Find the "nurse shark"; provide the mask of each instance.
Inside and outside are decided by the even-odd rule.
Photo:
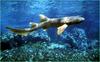
[[[15,33],[19,35],[26,36],[30,33],[38,29],[43,28],[45,30],[46,30],[51,27],[57,27],[57,33],[58,35],[62,34],[67,27],[71,25],[79,24],[80,23],[84,21],[82,20],[86,20],[82,17],[80,16],[73,16],[58,18],[49,18],[46,16],[42,14],[38,15],[40,16],[40,23],[31,22],[28,24],[32,26],[31,27],[22,29],[18,29],[10,27],[7,26],[6,28],[10,30],[10,31]]]

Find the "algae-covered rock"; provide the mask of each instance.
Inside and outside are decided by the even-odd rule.
[[[39,34],[38,36],[36,31],[35,34],[32,34],[26,37],[22,37],[18,36],[18,35],[13,38],[10,39],[9,37],[9,40],[13,39],[17,39],[15,40],[11,42],[12,41],[6,41],[8,42],[13,45],[14,45],[13,42],[16,43],[17,40],[17,44],[16,47],[11,46],[13,47],[10,49],[6,49],[0,52],[1,54],[0,60],[3,61],[74,61],[72,60],[77,61],[94,61],[98,60],[96,61],[100,60],[98,59],[100,55],[98,55],[98,47],[97,49],[98,45],[97,47],[98,40],[89,40],[86,36],[86,34],[84,30],[83,29],[75,28],[76,29],[72,29],[72,31],[68,32],[65,31],[61,36],[62,37],[62,41],[59,42],[59,41],[50,42],[50,38],[49,40],[45,38],[49,38],[49,37],[46,33],[47,32],[43,32],[46,34],[45,35],[41,32],[43,31],[38,31],[43,34],[41,35]],[[26,42],[24,43],[21,42]],[[18,43],[19,41],[19,45]],[[20,45],[22,46],[19,46]],[[18,46],[20,47],[17,47]]]

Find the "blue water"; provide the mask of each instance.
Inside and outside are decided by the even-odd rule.
[[[39,14],[43,14],[50,18],[58,18],[68,16],[77,16],[77,15],[81,16],[85,18],[84,22],[80,23],[81,24],[71,26],[67,28],[61,36],[58,36],[56,33],[56,28],[51,28],[47,29],[47,33],[44,36],[46,35],[50,37],[51,41],[53,42],[57,41],[56,43],[60,41],[65,42],[71,45],[71,48],[77,48],[77,47],[84,50],[88,49],[85,47],[90,47],[88,46],[92,45],[91,47],[91,49],[93,45],[94,46],[99,47],[95,45],[99,45],[97,44],[99,41],[99,22],[100,24],[99,15],[99,3],[100,1],[98,0],[76,0],[78,1],[72,0],[26,0],[28,1],[24,0],[25,1],[17,0],[12,0],[14,1],[10,0],[11,1],[6,0],[2,0],[1,2],[0,0],[1,6],[0,5],[1,11],[1,15],[0,13],[1,18],[0,23],[1,21],[0,26],[1,35],[2,34],[9,33],[9,30],[5,29],[6,26],[10,26],[14,28],[22,28],[29,27],[29,22],[35,22],[40,23],[40,19]],[[34,37],[34,36],[39,35],[41,35],[42,38],[43,36],[40,32],[44,33],[43,30],[40,29],[40,30],[35,33],[37,33],[36,35],[34,34],[33,33],[34,40],[35,39],[34,41],[38,41],[39,37],[37,38]],[[33,38],[29,36],[30,37],[25,37],[26,40],[27,38],[32,40]],[[55,43],[54,45],[56,45]]]
[[[92,38],[97,38],[99,31],[98,32],[99,24],[99,2],[97,0],[91,1],[87,0],[83,0],[77,1],[71,0],[65,1],[67,0],[36,0],[30,1],[32,0],[26,1],[8,1],[4,0],[6,1],[1,1],[1,30],[2,32],[9,31],[5,29],[6,26],[19,27],[28,27],[29,22],[37,22],[39,23],[40,21],[39,14],[43,14],[51,18],[57,18],[67,16],[74,16],[79,15],[85,18],[85,21],[81,24],[77,25],[78,28],[79,27],[85,30],[88,36],[91,38],[94,37]],[[52,33],[48,32],[51,34],[51,38],[53,33],[53,31]],[[72,29],[74,28],[70,28],[68,29]],[[52,29],[48,29],[50,30],[52,31]],[[55,37],[54,35],[53,39]],[[76,26],[72,26],[75,27],[76,27]],[[94,36],[91,36],[92,35]]]

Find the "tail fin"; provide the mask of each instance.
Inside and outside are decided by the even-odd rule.
[[[18,34],[19,35],[26,36],[33,30],[31,28],[21,29],[15,29],[10,27],[6,27],[6,29],[8,29],[12,32]]]
[[[40,16],[40,22],[43,22],[48,20],[48,17],[42,14],[38,15]]]
[[[10,27],[6,27],[6,29],[12,29]]]

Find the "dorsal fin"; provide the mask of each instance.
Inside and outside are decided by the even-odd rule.
[[[33,28],[37,26],[39,24],[37,23],[31,22],[29,23],[31,27],[32,28]]]
[[[40,22],[42,22],[47,21],[48,17],[42,14],[38,15],[40,16]]]

